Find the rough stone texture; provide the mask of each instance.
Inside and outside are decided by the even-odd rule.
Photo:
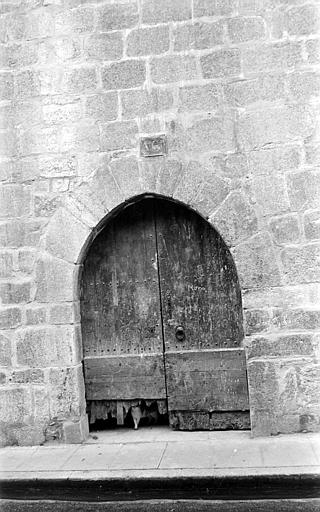
[[[84,48],[85,53],[87,58],[90,59],[90,58],[100,60],[109,61],[117,60],[121,58],[123,53],[123,43],[122,36],[120,32],[113,32],[109,33],[98,34],[91,36],[85,41]]]
[[[142,0],[142,22],[148,24],[154,24],[173,21],[178,21],[185,20],[191,18],[191,0],[176,0],[173,2],[170,0],[162,0],[160,3],[156,0]]]
[[[81,250],[90,234],[89,228],[79,221],[65,209],[60,208],[52,219],[48,227],[44,241],[44,248],[51,254],[62,259],[77,264]],[[68,244],[64,244],[66,240],[68,240]]]
[[[130,0],[126,2],[116,2],[111,5],[104,5],[98,8],[97,12],[98,18],[98,22],[97,26],[99,31],[106,32],[112,30],[125,29],[133,27],[137,24],[138,20],[138,2],[135,0]]]
[[[233,246],[250,237],[257,232],[258,226],[256,215],[253,209],[246,199],[239,192],[232,192],[210,219],[228,245]]]
[[[117,89],[126,89],[140,86],[145,82],[146,74],[145,62],[141,60],[135,60],[133,59],[113,64],[102,68],[102,83],[104,88],[108,90]]]
[[[124,91],[121,94],[122,115],[124,119],[142,118],[152,113],[156,113],[170,110],[173,104],[173,96],[170,90],[159,88],[152,88],[150,92],[144,89],[143,90],[139,89],[134,90]]]
[[[266,27],[263,18],[259,17],[237,17],[229,19],[227,24],[228,32],[229,37],[232,43],[247,42],[247,41],[263,39],[266,35]]]
[[[223,44],[223,23],[219,22],[212,23],[200,22],[194,22],[196,23],[181,25],[177,25],[174,31],[174,49],[177,51],[181,51],[195,49],[207,49]]]
[[[210,220],[231,249],[239,275],[243,300],[252,426],[253,435],[320,430],[319,389],[320,217],[319,28],[319,7],[316,1],[285,0],[121,0],[86,2],[80,0],[16,0],[5,4],[0,14],[0,294],[1,363],[0,390],[4,411],[1,421],[1,444],[38,444],[47,439],[81,443],[88,433],[83,384],[78,282],[80,266],[95,229],[99,229],[112,210],[139,193],[157,193],[185,203]],[[139,156],[139,136],[167,134],[169,155],[147,159]]]
[[[156,84],[185,81],[195,79],[198,77],[198,73],[197,69],[196,60],[193,56],[167,56],[156,58],[151,61],[151,79]]]
[[[243,288],[257,288],[269,286],[273,286],[281,284],[281,276],[279,266],[277,262],[276,255],[270,239],[266,233],[255,235],[247,241],[240,244],[234,249],[233,254],[239,274],[240,283]]]
[[[215,84],[208,84],[210,85],[195,86],[181,87],[179,90],[179,107],[180,111],[186,112],[199,111],[204,111],[211,112],[215,110],[219,107],[221,100],[221,90],[219,86]]]
[[[240,53],[238,49],[227,49],[223,50],[216,50],[215,52],[208,54],[200,58],[202,71],[204,78],[229,77],[234,76],[238,76],[240,73]]]
[[[196,17],[207,16],[218,16],[231,15],[235,10],[237,6],[236,0],[194,0],[194,14]]]
[[[224,151],[233,150],[235,147],[234,135],[232,131],[233,122],[232,113],[227,111],[222,115],[218,115],[206,118],[206,119],[195,120],[191,126],[187,128],[186,133],[182,136],[184,144],[188,152],[195,153],[203,153],[216,150],[217,151]]]
[[[136,122],[117,122],[111,123],[105,125],[101,125],[101,145],[102,149],[106,151],[132,148],[136,146],[137,142],[138,129]]]
[[[127,54],[129,57],[159,54],[167,52],[169,49],[169,25],[162,25],[160,26],[133,30],[128,34],[126,42],[127,46]]]
[[[280,244],[293,243],[299,242],[301,234],[300,233],[298,217],[296,214],[289,214],[284,216],[279,217],[270,221],[270,230],[274,239],[276,243]]]
[[[298,283],[319,282],[320,276],[320,244],[307,244],[299,246],[288,247],[283,250],[281,255],[284,273],[288,283],[294,284]]]
[[[71,326],[57,326],[53,327],[29,327],[19,332],[17,343],[17,360],[19,365],[34,367],[44,367],[63,366],[72,364],[76,362],[75,347],[74,349],[75,341],[74,328]],[[64,350],[68,345],[68,351]],[[50,350],[46,349],[50,346]]]
[[[40,302],[50,302],[54,301],[58,302],[63,301],[70,301],[74,300],[74,277],[75,267],[71,264],[59,259],[47,255],[38,260],[36,267],[36,279],[37,287],[35,297],[36,300]]]

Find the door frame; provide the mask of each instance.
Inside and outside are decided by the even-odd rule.
[[[81,270],[78,275],[78,288],[80,289],[82,280],[83,264],[94,240],[103,230],[108,229],[108,224],[118,216],[118,214],[133,205],[147,198],[152,199],[161,199],[173,203],[178,204],[187,209],[190,210],[203,219],[211,228],[217,232],[216,228],[209,222],[207,218],[193,208],[171,197],[166,197],[159,194],[154,194],[146,193],[134,197],[124,203],[113,209],[111,213],[102,220],[91,233],[90,239],[88,238],[85,249],[82,254],[82,258]],[[243,312],[241,290],[238,273],[234,259],[227,244],[225,244],[231,258],[236,274],[240,292],[242,329],[242,334],[244,332],[243,327]],[[248,376],[246,371],[248,390],[249,410],[250,412],[250,401]],[[240,349],[244,349],[243,343],[244,339],[244,335],[239,347]],[[224,241],[219,232],[218,233],[222,239]]]

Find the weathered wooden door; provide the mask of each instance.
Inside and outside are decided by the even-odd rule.
[[[108,401],[120,404],[136,399],[155,400],[159,401],[167,399],[170,423],[174,428],[189,429],[244,428],[249,427],[247,382],[244,352],[239,346],[243,336],[242,324],[241,297],[235,268],[230,254],[221,237],[198,215],[182,206],[161,199],[144,199],[122,211],[94,241],[84,263],[81,306],[86,396],[88,401]]]

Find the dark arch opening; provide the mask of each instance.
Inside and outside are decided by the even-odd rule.
[[[156,409],[158,418],[169,412],[170,424],[173,428],[187,429],[248,428],[248,397],[244,354],[241,344],[243,333],[241,294],[236,269],[231,254],[218,232],[202,217],[181,203],[155,196],[141,196],[116,211],[97,230],[84,259],[81,280],[81,309],[86,395],[91,422],[100,417],[114,418],[114,423],[123,424],[134,416],[132,407],[137,406],[150,421],[154,419],[152,412]]]

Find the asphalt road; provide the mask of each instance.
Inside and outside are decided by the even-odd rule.
[[[294,500],[282,500],[229,500],[225,501],[215,500],[152,500],[117,502],[85,502],[48,501],[0,500],[0,512],[320,512],[320,499]]]

